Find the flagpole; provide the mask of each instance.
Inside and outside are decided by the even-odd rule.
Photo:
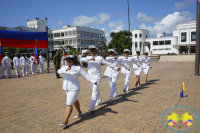
[[[47,47],[46,51],[47,64],[47,69],[49,72],[49,49]],[[48,47],[48,26],[46,26],[47,39],[47,45]],[[47,20],[47,19],[46,18],[46,20]]]

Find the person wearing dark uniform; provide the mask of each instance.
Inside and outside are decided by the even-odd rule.
[[[59,77],[60,79],[59,73],[58,75],[58,71],[60,68],[60,64],[61,60],[60,57],[59,52],[56,52],[56,54],[53,58],[53,62],[55,67],[55,72],[57,80]]]

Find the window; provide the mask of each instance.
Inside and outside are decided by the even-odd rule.
[[[153,41],[153,45],[158,45],[158,41]]]
[[[147,35],[146,33],[146,37],[147,39]]]
[[[165,45],[171,45],[171,40],[165,40]]]
[[[142,42],[140,42],[140,52],[142,49]]]
[[[196,41],[196,32],[191,32],[191,41]]]
[[[64,37],[64,33],[62,31],[61,36],[62,37]]]
[[[181,42],[186,42],[186,33],[181,33]]]
[[[142,38],[142,34],[140,34],[140,38]]]
[[[135,42],[135,52],[137,49],[137,42]]]
[[[135,34],[135,38],[137,38],[137,34]]]
[[[165,48],[165,50],[171,50],[171,48]]]
[[[164,45],[164,41],[159,41],[159,45]]]

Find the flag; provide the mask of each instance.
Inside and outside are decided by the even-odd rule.
[[[35,48],[35,40],[37,37],[37,47],[42,49],[46,48],[44,49],[48,48],[47,39],[47,33],[45,32],[35,32],[19,31],[2,30],[0,30],[1,46],[4,47],[10,47],[27,48]]]
[[[34,55],[37,62],[37,66],[39,64],[38,59],[38,55],[37,42],[37,38],[36,40],[36,45]]]
[[[183,91],[186,91],[185,85],[183,81],[182,83],[182,87]]]
[[[63,55],[64,57],[67,53],[64,48],[63,50]]]
[[[0,40],[0,64],[1,66],[2,55],[3,57],[2,53],[2,50],[1,39]]]

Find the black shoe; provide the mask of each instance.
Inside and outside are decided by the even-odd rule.
[[[124,91],[125,94],[126,92],[126,90],[122,90]]]

